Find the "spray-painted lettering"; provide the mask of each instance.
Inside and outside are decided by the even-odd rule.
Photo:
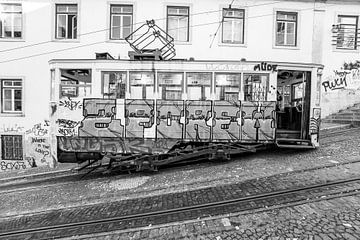
[[[59,101],[59,106],[62,107],[70,109],[68,110],[72,110],[81,109],[82,107],[82,105],[80,101],[78,101],[72,100],[69,96],[68,99],[63,99]]]
[[[0,168],[2,171],[11,170],[15,170],[26,169],[26,166],[24,162],[22,161],[1,161],[0,164]]]

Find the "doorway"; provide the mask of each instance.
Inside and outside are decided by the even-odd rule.
[[[277,77],[277,101],[276,106],[277,122],[276,138],[302,139],[308,139],[308,122],[310,106],[310,83],[311,73],[306,71],[280,70]]]

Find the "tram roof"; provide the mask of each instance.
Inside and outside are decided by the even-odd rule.
[[[222,64],[245,65],[254,65],[263,63],[263,62],[268,64],[277,65],[282,68],[286,67],[297,68],[295,67],[304,68],[324,68],[324,65],[315,63],[301,62],[289,62],[262,60],[255,61],[251,60],[252,61],[242,60],[190,60],[184,59],[162,60],[143,60],[117,59],[52,59],[48,61],[50,65],[57,64],[92,64],[96,63],[105,64],[112,64],[117,63],[121,64],[127,63],[125,64],[143,65],[154,64],[159,66],[168,64],[173,65],[180,64],[184,65],[189,64]]]

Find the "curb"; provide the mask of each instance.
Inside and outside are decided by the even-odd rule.
[[[27,180],[34,178],[34,180],[36,179],[40,179],[38,180],[48,177],[53,178],[61,176],[64,176],[75,175],[76,172],[77,174],[77,168],[70,168],[72,169],[68,169],[52,171],[51,170],[46,172],[40,173],[29,174],[20,176],[9,177],[5,178],[0,178],[0,184],[4,184],[12,181]]]

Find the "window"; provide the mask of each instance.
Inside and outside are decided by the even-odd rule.
[[[153,72],[130,72],[129,76],[130,82],[130,86],[131,98],[134,99],[153,99],[154,97],[154,82],[155,76]]]
[[[22,38],[22,8],[21,4],[10,4],[0,3],[0,38]]]
[[[268,85],[269,78],[267,74],[244,74],[244,95],[245,101],[266,101],[267,99]]]
[[[234,9],[230,8],[232,9],[223,9],[222,28],[222,43],[241,44],[245,43],[244,42],[244,19],[245,11],[242,9]]]
[[[159,93],[161,94],[161,98],[165,100],[180,100],[182,99],[183,81],[183,73],[159,73],[158,75],[159,89]]]
[[[5,160],[23,160],[23,149],[22,136],[20,135],[2,135],[1,138],[2,159]]]
[[[61,72],[60,87],[60,98],[65,97],[85,97],[90,95],[91,93],[91,70],[87,69],[61,69],[60,72]]]
[[[1,99],[2,105],[1,110],[2,108],[2,113],[21,113],[23,109],[22,108],[22,80],[20,79],[2,79],[1,82],[1,91],[2,95]]]
[[[232,100],[236,101],[239,100],[239,93],[240,87],[239,89],[240,83],[241,75],[237,73],[217,73],[215,76],[216,92],[215,90],[216,96],[216,100]]]
[[[187,89],[188,99],[191,100],[205,100],[210,98],[212,74],[210,73],[187,73]]]
[[[186,42],[190,41],[189,40],[189,7],[180,7],[168,6],[167,9],[167,33],[174,38],[175,41]]]
[[[276,46],[297,46],[297,13],[293,12],[277,12],[276,15]]]
[[[111,28],[110,35],[110,39],[123,39],[127,37],[132,32],[133,16],[133,7],[130,5],[111,5],[110,8],[111,8],[110,13],[110,30]]]
[[[358,28],[358,17],[356,16],[351,16],[339,15],[338,18],[337,32],[336,41],[336,48],[341,49],[355,49],[357,48]]]
[[[56,4],[56,38],[59,39],[76,39],[77,37],[77,13],[78,9],[77,4]]]
[[[112,99],[123,99],[125,98],[126,88],[126,72],[102,72],[102,91],[103,97],[106,97]]]

